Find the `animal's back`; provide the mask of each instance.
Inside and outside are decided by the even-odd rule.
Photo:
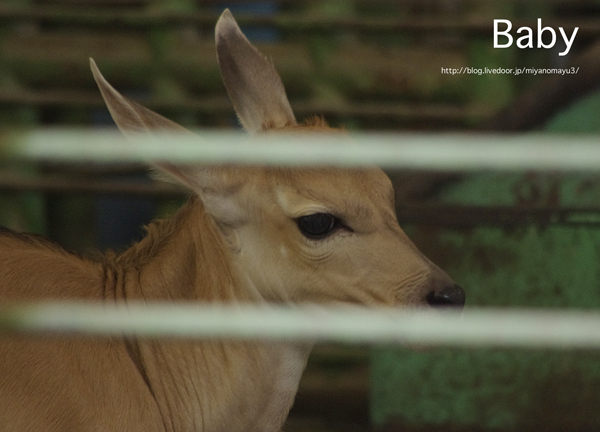
[[[0,432],[35,431],[46,432],[87,431],[157,431],[162,430],[162,420],[149,389],[121,341],[108,339],[88,339],[79,337],[1,336],[0,341]]]
[[[111,338],[96,339],[72,336],[26,335],[0,335],[0,431],[49,431],[123,430],[133,424],[139,425],[141,430],[157,430],[151,428],[163,424],[152,402],[151,394],[129,353],[123,340]],[[5,304],[11,302],[65,300],[103,300],[104,293],[102,264],[73,255],[41,237],[14,233],[6,230],[0,230],[0,302]]]
[[[102,299],[104,289],[102,264],[72,254],[40,236],[16,233],[5,229],[0,229],[0,301],[22,301],[80,299]]]

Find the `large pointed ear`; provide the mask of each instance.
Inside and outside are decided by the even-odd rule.
[[[255,48],[242,33],[230,11],[226,8],[217,23],[215,34],[218,61],[225,86],[243,127],[250,133],[256,133],[266,129],[282,127],[288,125],[295,125],[296,121],[280,78],[270,61]]]
[[[90,57],[90,66],[95,80],[99,88],[112,117],[118,127],[127,139],[138,139],[146,136],[150,136],[157,132],[168,132],[192,135],[192,133],[180,125],[132,101],[120,94],[104,77],[99,70],[94,60]],[[154,165],[188,187],[195,187],[192,183],[191,174],[186,169],[167,163],[154,163]]]
[[[204,203],[206,210],[215,218],[218,223],[231,226],[243,221],[244,211],[236,202],[235,193],[244,183],[239,175],[232,175],[232,170],[224,167],[214,167],[187,165],[177,165],[165,162],[153,162],[154,165],[167,174],[199,194]],[[115,122],[126,138],[137,140],[144,137],[166,132],[177,133],[195,136],[191,132],[174,122],[124,97],[111,86],[102,75],[93,59],[90,59],[91,69],[107,106]]]
[[[153,131],[179,132],[183,133],[192,134],[188,130],[174,122],[124,97],[112,87],[100,72],[94,60],[90,57],[90,66],[95,80],[99,88],[107,106],[115,122],[123,134],[127,137],[137,137],[141,134],[147,134]]]

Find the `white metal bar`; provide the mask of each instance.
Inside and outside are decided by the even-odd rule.
[[[595,135],[559,136],[543,134],[511,135],[453,134],[395,134],[355,133],[348,137],[336,134],[326,135],[267,135],[251,138],[241,133],[221,132],[199,132],[197,138],[168,135],[144,139],[137,142],[126,142],[116,130],[42,130],[6,133],[0,138],[0,160],[4,157],[70,161],[117,162],[169,161],[176,163],[195,163],[214,164],[223,163],[300,166],[310,165],[317,166],[332,165],[349,167],[375,165],[385,168],[422,169],[453,171],[480,170],[579,170],[600,171],[600,137]]]
[[[401,343],[435,345],[570,348],[600,348],[600,312],[588,312],[537,310],[501,310],[469,309],[463,313],[441,312],[430,310],[400,309],[372,309],[353,307],[302,307],[148,304],[95,305],[71,303],[51,303],[0,307],[0,332],[60,332],[95,335],[133,335],[143,337],[219,338],[249,340],[264,339],[279,341],[283,340],[330,341],[349,343]]]

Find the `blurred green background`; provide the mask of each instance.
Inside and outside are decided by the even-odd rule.
[[[214,24],[224,8],[229,6],[248,37],[273,61],[282,78],[297,118],[323,114],[330,124],[353,130],[382,130],[395,132],[596,133],[600,111],[600,45],[600,2],[569,0],[530,1],[464,0],[278,1],[108,0],[0,0],[0,128],[74,127],[97,128],[114,127],[89,71],[88,57],[93,57],[109,81],[124,94],[188,127],[229,129],[239,127],[219,76],[214,45]],[[600,429],[600,356],[593,352],[434,349],[421,352],[395,347],[319,346],[312,356],[286,431],[315,431],[587,431]],[[395,185],[399,221],[420,249],[467,290],[467,306],[538,307],[590,309],[600,307],[600,175],[526,172],[516,174],[480,173],[464,175],[425,172],[389,172]],[[0,164],[0,226],[44,234],[67,248],[84,254],[93,249],[122,249],[143,234],[142,226],[157,216],[169,215],[186,197],[186,191],[150,180],[143,166],[39,163],[31,166]],[[493,19],[511,19],[514,33],[522,24],[534,28],[541,17],[545,26],[579,30],[568,56],[558,56],[564,47],[549,49],[493,49]],[[487,68],[579,68],[577,75],[443,74],[442,68]]]

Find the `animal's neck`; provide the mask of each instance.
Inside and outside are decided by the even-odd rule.
[[[125,297],[134,298],[142,298],[147,301],[158,300],[222,302],[243,301],[260,301],[260,297],[244,277],[238,272],[232,255],[215,224],[205,212],[201,202],[194,197],[171,218],[156,222],[149,226],[147,236],[140,242],[132,247],[117,259],[119,267],[125,269]]]
[[[245,432],[250,431],[279,432],[293,402],[310,349],[307,345],[253,343],[213,342],[141,341],[140,346],[141,359],[151,391],[162,415],[167,431],[192,431],[205,432],[214,431]]]
[[[293,401],[310,349],[308,345],[221,342],[150,341],[134,341],[136,362],[146,379],[168,430],[227,430],[231,432],[252,430],[271,431],[279,430]],[[140,297],[149,300],[224,302],[259,302],[263,301],[237,268],[234,257],[221,235],[219,230],[204,211],[200,201],[193,199],[171,219],[149,225],[147,237],[117,259],[125,270],[125,279],[131,285],[129,298]]]

